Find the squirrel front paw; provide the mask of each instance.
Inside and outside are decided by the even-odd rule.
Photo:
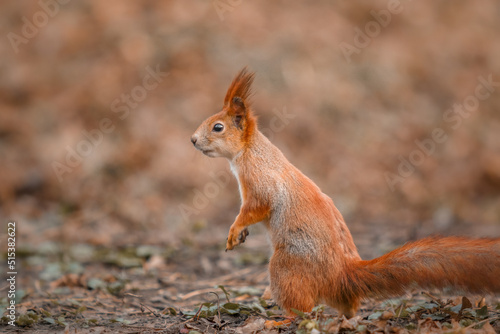
[[[230,229],[227,241],[226,250],[231,250],[238,245],[245,242],[246,238],[249,234],[248,228],[239,229],[233,225]]]

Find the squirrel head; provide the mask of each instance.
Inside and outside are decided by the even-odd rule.
[[[250,107],[251,85],[254,78],[254,73],[248,71],[245,66],[237,75],[233,80],[226,94],[223,107],[221,111],[205,120],[198,128],[190,139],[195,147],[209,157],[224,157],[231,159],[247,147],[250,143],[252,136],[256,130],[256,119]]]

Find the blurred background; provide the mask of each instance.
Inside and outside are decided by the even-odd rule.
[[[221,109],[226,89],[236,73],[245,65],[256,72],[254,104],[261,128],[287,157],[336,201],[363,256],[372,258],[398,243],[432,234],[500,236],[500,4],[496,1],[441,1],[437,2],[399,1],[342,2],[320,1],[308,4],[273,1],[216,0],[212,1],[64,1],[2,1],[0,28],[0,216],[3,224],[16,220],[18,247],[36,249],[45,245],[83,244],[109,248],[131,245],[150,245],[175,249],[192,246],[199,251],[209,245],[223,247],[229,227],[239,210],[240,198],[226,160],[208,158],[193,148],[189,137],[203,120]],[[256,227],[247,243],[264,240],[262,228]]]

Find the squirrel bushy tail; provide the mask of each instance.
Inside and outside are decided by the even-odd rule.
[[[500,292],[500,239],[470,239],[463,237],[430,237],[407,244],[373,260],[354,262],[346,273],[343,292],[346,300],[376,296],[387,297],[404,294],[410,287],[433,288],[443,289],[447,287],[473,293]]]

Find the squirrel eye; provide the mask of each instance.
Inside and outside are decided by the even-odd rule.
[[[221,132],[224,128],[224,125],[220,123],[218,123],[214,125],[213,130],[213,131],[217,132]]]

